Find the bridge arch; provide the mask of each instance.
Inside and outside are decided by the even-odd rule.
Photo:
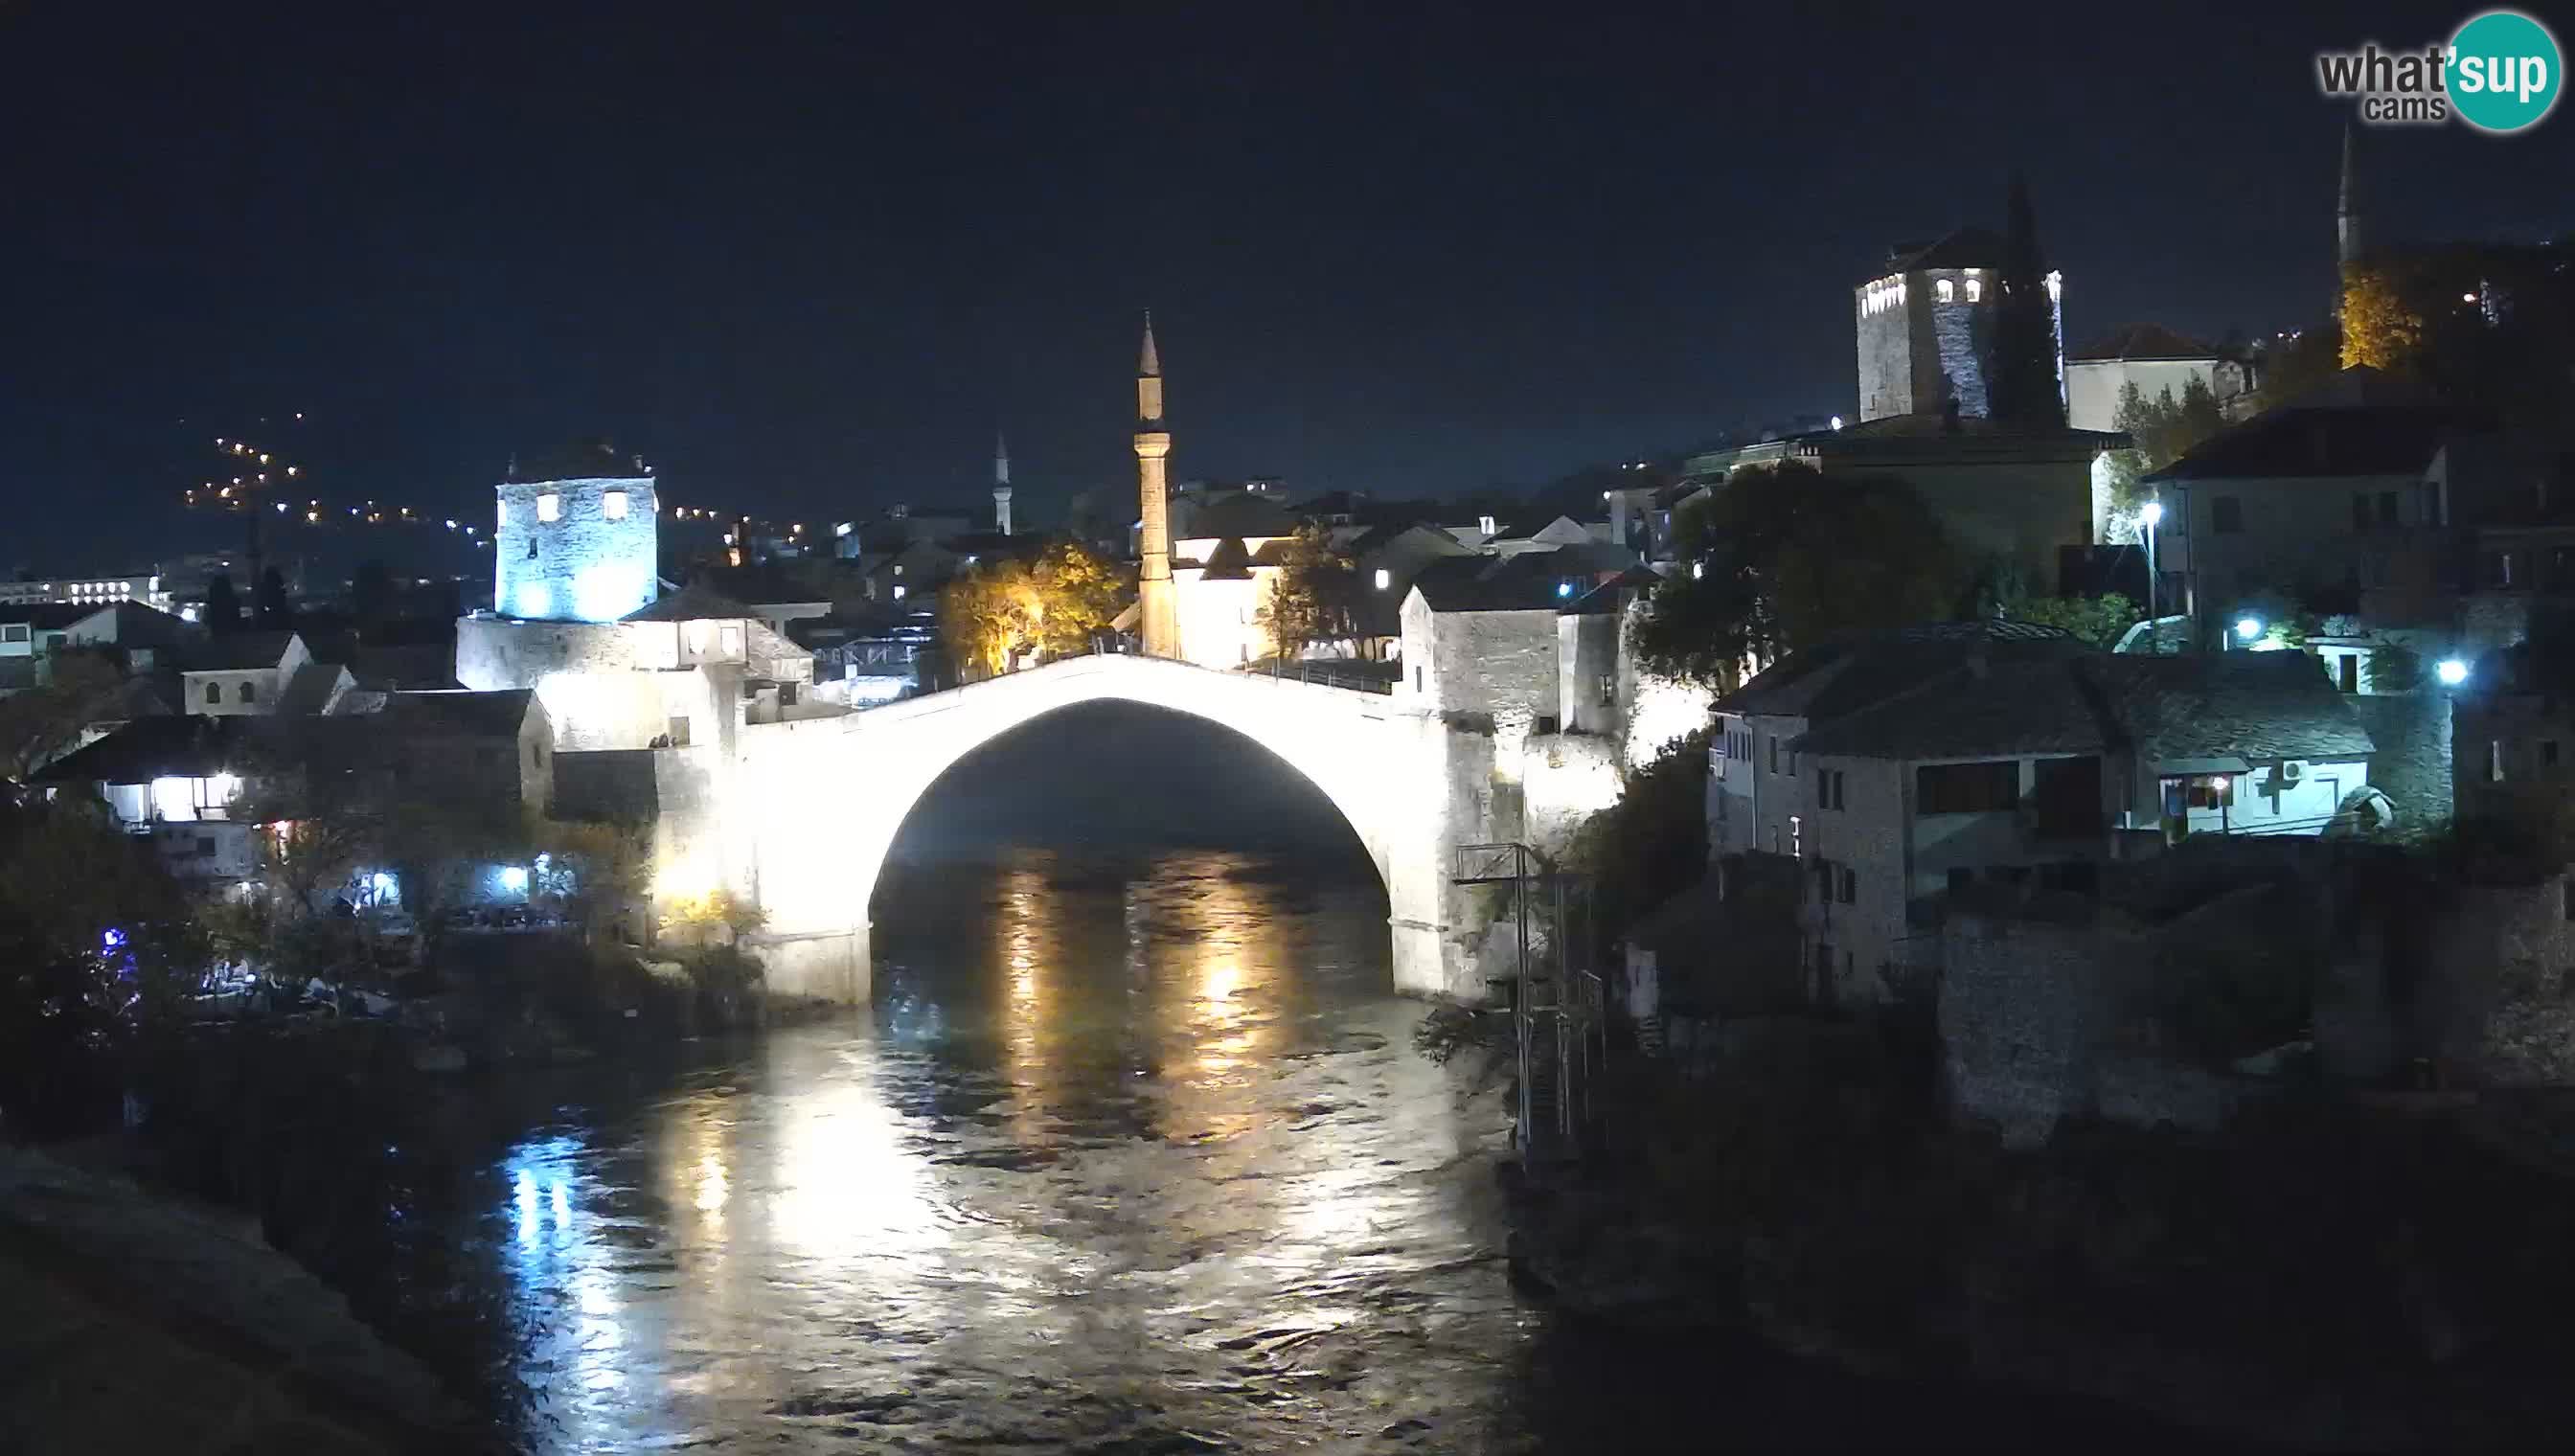
[[[1434,717],[1401,709],[1384,696],[1134,657],[1080,658],[847,717],[746,727],[725,829],[736,880],[770,915],[760,943],[781,989],[839,1000],[865,1000],[869,978],[869,904],[889,851],[906,818],[941,775],[976,748],[1060,710],[1104,701],[1144,704],[1200,719],[1239,733],[1286,761],[1329,801],[1355,832],[1386,886],[1396,989],[1414,994],[1456,994],[1462,956],[1449,941],[1447,865],[1456,810],[1448,729]]]

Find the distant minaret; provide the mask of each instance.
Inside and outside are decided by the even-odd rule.
[[[997,433],[997,441],[993,493],[997,532],[1006,537],[1013,534],[1012,502],[1013,494],[1006,436]]]
[[[2362,248],[2361,217],[2356,194],[2355,143],[2354,128],[2347,122],[2343,134],[2340,186],[2337,210],[2337,258],[2339,271],[2349,271],[2359,260]]]
[[[1140,472],[1140,624],[1144,655],[1177,660],[1183,655],[1170,561],[1167,465],[1172,440],[1165,426],[1162,373],[1149,310],[1145,318],[1137,384],[1138,418],[1134,441]]]

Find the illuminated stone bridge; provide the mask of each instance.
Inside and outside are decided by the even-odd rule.
[[[1394,988],[1417,996],[1472,995],[1481,991],[1469,964],[1465,895],[1449,883],[1454,845],[1493,836],[1494,737],[1377,694],[1129,656],[1097,656],[1068,661],[845,716],[742,728],[731,779],[675,843],[667,807],[662,857],[697,857],[768,913],[767,925],[753,940],[780,992],[858,1003],[871,991],[869,902],[898,829],[939,776],[976,747],[1060,710],[1100,702],[1138,703],[1197,717],[1251,739],[1296,769],[1349,822],[1379,872],[1388,897]]]

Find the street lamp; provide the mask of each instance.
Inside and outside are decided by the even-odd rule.
[[[2468,665],[2460,659],[2450,658],[2440,661],[2436,666],[2436,677],[2441,685],[2454,688],[2463,685],[2469,675]]]
[[[2144,527],[2146,564],[2148,575],[2148,603],[2149,649],[2160,653],[2159,618],[2159,585],[2156,558],[2156,532],[2165,511],[2159,500],[2148,500],[2140,510],[2140,518]]]
[[[2263,631],[2263,624],[2259,618],[2247,615],[2238,619],[2235,625],[2235,632],[2241,641],[2248,644],[2259,638]]]

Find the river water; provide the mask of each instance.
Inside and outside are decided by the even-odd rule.
[[[1331,878],[1309,864],[1235,853],[1030,851],[903,870],[880,899],[877,1002],[851,1021],[790,1030],[642,1089],[566,1104],[472,1180],[479,1205],[446,1238],[502,1283],[525,1345],[519,1370],[542,1397],[527,1434],[556,1451],[1570,1451],[1706,1449],[1712,1422],[1736,1450],[1944,1438],[2015,1442],[2074,1433],[2023,1399],[1872,1384],[1733,1344],[1574,1327],[1514,1292],[1506,1274],[1491,1157],[1498,1101],[1463,1102],[1408,1042],[1421,1008],[1390,996],[1383,901],[1372,879]]]

